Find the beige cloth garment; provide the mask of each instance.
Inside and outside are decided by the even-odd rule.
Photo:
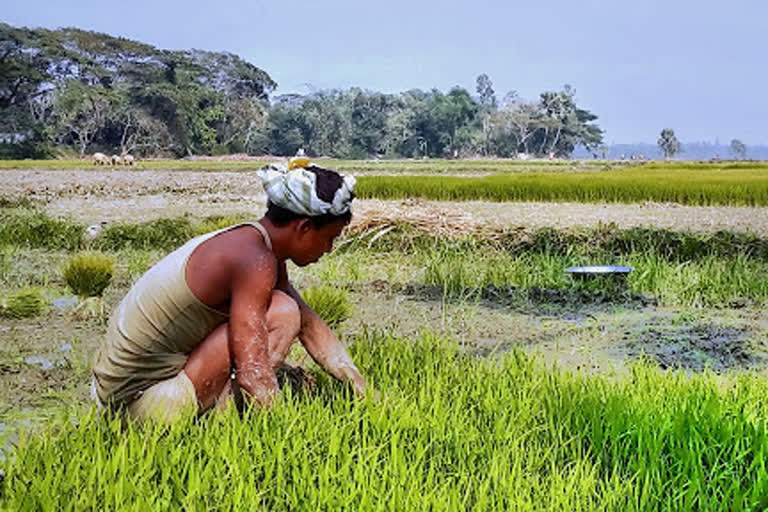
[[[195,387],[183,368],[176,376],[154,384],[141,393],[139,397],[128,404],[124,410],[130,418],[143,422],[147,420],[170,424],[188,415],[196,415],[199,411]],[[99,398],[96,389],[96,381],[94,377],[91,382],[91,398],[96,404],[98,409],[102,409],[106,407]]]
[[[268,249],[272,249],[270,238],[265,228],[260,223],[242,223],[194,238],[162,259],[136,282],[111,315],[105,339],[96,357],[93,371],[96,393],[101,404],[127,405],[140,397],[143,392],[157,383],[177,376],[185,366],[189,353],[219,325],[227,321],[228,315],[203,304],[190,290],[185,277],[188,259],[196,248],[204,242],[222,233],[248,224],[261,232]]]
[[[156,383],[144,391],[138,398],[127,405],[126,410],[129,417],[141,421],[153,421],[170,424],[188,415],[196,415],[199,409],[195,388],[185,371],[181,370],[175,377]]]

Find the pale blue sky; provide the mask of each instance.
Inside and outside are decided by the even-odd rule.
[[[500,99],[511,88],[533,100],[541,91],[556,89],[569,82],[576,90],[578,103],[598,115],[608,143],[655,142],[662,127],[672,127],[682,141],[727,141],[736,137],[748,144],[768,144],[768,95],[765,88],[768,81],[768,0],[623,0],[455,1],[451,0],[367,2],[346,0],[282,0],[156,1],[79,0],[72,2],[33,0],[16,1],[4,0],[0,20],[18,26],[55,28],[73,26],[126,37],[169,49],[195,48],[232,51],[268,72],[279,84],[278,92],[307,92],[310,88],[343,88],[354,86],[391,93],[413,88],[446,90],[457,84],[474,92],[476,75],[487,72]]]

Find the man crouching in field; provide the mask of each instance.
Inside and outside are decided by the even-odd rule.
[[[239,224],[195,238],[162,259],[137,281],[112,314],[106,337],[94,364],[93,397],[102,405],[124,409],[129,416],[140,419],[151,418],[169,422],[190,411],[201,413],[225,402],[235,388],[260,406],[269,406],[278,390],[275,370],[283,361],[297,336],[311,357],[336,379],[350,382],[358,394],[364,394],[366,382],[331,329],[305,303],[289,281],[285,262],[289,259],[301,267],[314,262],[332,249],[334,240],[351,219],[354,179],[312,165],[284,172],[270,165],[259,172],[268,196],[268,210],[260,222]]]

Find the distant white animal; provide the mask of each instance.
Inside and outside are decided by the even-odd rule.
[[[122,163],[125,165],[134,165],[135,160],[134,156],[130,154],[127,154],[122,157]]]
[[[122,160],[120,156],[118,155],[113,154],[111,158],[111,164],[114,165],[118,165],[122,163]]]
[[[110,161],[106,154],[98,152],[93,154],[92,158],[94,165],[105,165],[109,163]]]
[[[99,235],[103,230],[104,226],[107,224],[105,220],[97,224],[93,224],[87,227],[84,234],[84,238],[86,241],[90,241],[94,239],[99,236]]]
[[[518,153],[517,156],[518,159],[523,160],[527,160],[531,158],[531,155],[527,153]]]

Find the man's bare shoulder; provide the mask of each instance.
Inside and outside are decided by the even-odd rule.
[[[207,303],[218,303],[227,300],[232,290],[247,281],[253,284],[255,280],[265,284],[265,288],[273,289],[278,273],[278,263],[273,253],[268,249],[260,232],[253,227],[242,226],[220,234],[201,244],[192,255],[188,263],[186,275],[188,284],[198,298]]]
[[[231,257],[233,263],[240,263],[248,265],[254,263],[269,263],[277,269],[277,261],[272,251],[268,248],[261,232],[254,228],[248,225],[244,225],[221,234],[219,242],[220,248],[227,256]]]

